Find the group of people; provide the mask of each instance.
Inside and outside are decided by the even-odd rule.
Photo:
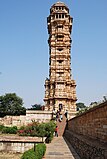
[[[60,109],[56,111],[55,110],[54,108],[52,113],[53,115],[53,120],[54,118],[57,122],[59,119],[60,123],[63,119],[63,116],[61,110]],[[66,118],[68,118],[68,110],[66,110],[64,115],[65,115]]]
[[[59,110],[55,111],[55,108],[52,113],[53,115],[53,120],[54,118],[56,122],[57,121],[59,120],[61,122],[63,118],[62,115],[61,111],[60,110],[58,111]]]
[[[60,108],[58,112],[58,109],[56,112],[54,108],[52,113],[53,115],[53,120],[54,118],[56,122],[57,121],[61,122],[63,120],[63,116],[61,111]],[[58,137],[58,126],[56,126],[55,131],[55,136]],[[67,120],[68,120],[68,110],[66,110],[64,114]]]

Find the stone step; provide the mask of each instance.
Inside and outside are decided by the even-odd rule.
[[[63,136],[64,130],[65,132],[66,122],[66,118],[64,114],[63,113],[63,117],[62,121],[57,120],[59,121],[57,121],[58,131],[58,136]]]
[[[69,148],[68,144],[67,144],[65,139],[62,137],[54,137],[54,138],[51,143],[46,145],[47,149],[46,147],[46,152],[44,158],[45,159],[79,159],[78,155],[76,153],[72,147],[72,150],[70,149]]]

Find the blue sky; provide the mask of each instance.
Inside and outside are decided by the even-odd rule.
[[[23,98],[25,107],[29,107],[33,104],[37,103],[43,104],[44,92],[45,91],[44,86],[45,78],[48,77],[49,71],[49,50],[47,40],[48,40],[47,21],[47,17],[49,14],[50,7],[57,1],[53,0],[44,0],[40,1],[34,0],[0,0],[0,73],[0,95],[4,95],[6,93],[11,93],[15,92],[19,96]],[[77,86],[76,89],[78,101],[76,102],[82,102],[88,105],[92,102],[102,100],[104,95],[107,95],[107,0],[80,0],[62,0],[70,9],[70,13],[74,20],[73,23],[72,38],[71,61],[72,71],[73,77],[76,81]]]

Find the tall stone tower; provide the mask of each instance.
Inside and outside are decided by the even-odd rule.
[[[71,65],[70,67],[71,62],[71,58],[70,54],[71,48],[71,43],[72,41],[70,36],[72,29],[72,25],[73,19],[70,15],[69,13],[69,9],[65,4],[61,2],[57,2],[51,7],[49,16],[47,19],[49,38],[48,40],[50,57],[49,60],[49,67],[50,65],[49,72],[49,80],[48,77],[45,81],[45,99],[44,97],[45,105],[45,110],[49,110],[52,111],[53,109],[57,110],[61,107],[63,111],[68,110],[69,113],[72,118],[75,114],[76,110],[76,93],[75,89],[76,85],[74,80],[72,79],[71,70]]]

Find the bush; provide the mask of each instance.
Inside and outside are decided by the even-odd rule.
[[[44,144],[38,144],[36,145],[36,149],[34,152],[34,148],[29,150],[25,152],[24,153],[21,158],[22,159],[42,159],[43,155],[44,156],[46,149],[46,145]]]
[[[24,153],[21,158],[22,159],[35,159],[36,154],[33,149],[31,149],[29,150],[24,152]]]
[[[4,127],[4,125],[0,125],[0,130],[1,132]]]
[[[36,153],[37,159],[42,159],[43,155],[44,156],[46,149],[46,145],[44,144],[37,144],[36,147]]]
[[[43,141],[43,137],[47,137],[47,138],[46,142],[49,143],[50,143],[53,138],[53,134],[55,130],[56,125],[55,122],[51,121],[47,123],[38,123],[34,122],[25,127],[22,127],[18,130],[18,134],[21,136],[33,136],[42,137],[42,141]]]
[[[46,126],[46,137],[47,137],[45,141],[46,143],[50,143],[52,141],[54,132],[55,130],[56,124],[52,121],[48,122],[50,123],[46,123],[45,128]]]
[[[51,142],[53,138],[53,134],[49,134],[45,140],[46,143],[50,143]]]
[[[2,129],[2,133],[17,134],[17,127],[15,126],[11,127],[5,127]]]
[[[30,124],[29,124],[26,126],[24,126],[20,127],[20,129],[16,132],[20,135],[18,136],[36,136],[36,127],[38,127],[38,122],[34,122]]]

